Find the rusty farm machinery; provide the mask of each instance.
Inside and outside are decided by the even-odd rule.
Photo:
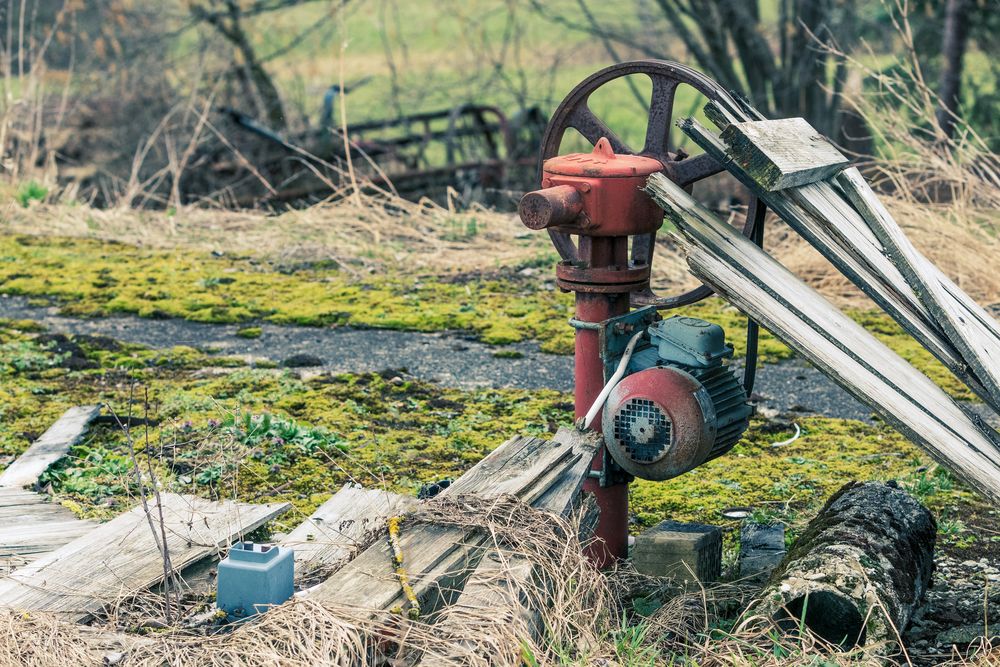
[[[529,229],[547,231],[562,260],[555,267],[558,288],[575,294],[575,408],[579,426],[603,432],[604,439],[584,488],[594,494],[601,511],[593,557],[603,566],[627,555],[628,483],[633,477],[668,480],[732,449],[749,425],[759,323],[984,495],[1000,500],[1000,436],[979,414],[954,399],[780,265],[761,248],[766,209],[770,209],[804,237],[959,378],[964,381],[994,415],[1000,413],[1000,325],[914,248],[851,162],[802,119],[766,120],[747,102],[689,67],[674,62],[646,60],[618,64],[597,72],[573,89],[554,113],[541,143],[541,189],[524,195],[518,210]],[[632,148],[587,106],[592,95],[611,81],[632,75],[647,76],[653,85],[643,146]],[[704,284],[682,295],[660,296],[650,290],[650,270],[665,211],[694,275]],[[682,315],[663,318],[659,311],[672,311],[705,298],[716,292],[748,316],[742,378],[725,362],[734,352],[719,325]],[[745,217],[736,229],[691,197],[692,185],[723,171],[733,174],[751,193]],[[681,119],[680,128],[704,151],[694,157],[669,144],[678,87],[688,85],[707,99],[706,114],[722,133],[718,137],[692,119]],[[593,145],[593,152],[561,154],[562,141],[571,128]]]
[[[537,107],[528,107],[509,117],[497,106],[466,103],[443,109],[351,123],[344,130],[335,118],[332,92],[328,92],[317,128],[286,135],[233,108],[220,109],[236,131],[232,135],[237,148],[254,165],[253,174],[245,162],[233,158],[231,150],[220,150],[210,166],[217,180],[227,182],[231,197],[240,205],[271,204],[281,202],[313,202],[333,196],[353,178],[366,186],[386,190],[410,199],[425,197],[442,203],[450,197],[464,204],[473,202],[509,208],[528,187],[534,175],[535,151],[546,120]]]

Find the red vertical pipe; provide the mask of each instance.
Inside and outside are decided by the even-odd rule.
[[[600,510],[600,516],[595,533],[596,541],[588,550],[588,555],[598,567],[604,568],[627,556],[628,499],[626,483],[602,488],[598,478],[592,477],[584,481],[583,491],[593,493]],[[600,357],[599,335],[595,329],[577,328],[575,336],[575,415],[577,419],[584,417],[604,387],[603,363]],[[627,313],[629,309],[629,294],[609,294],[577,292],[575,318],[582,322],[598,322]],[[612,239],[594,238],[589,263],[596,268],[613,265],[619,252]],[[602,470],[604,454],[602,446],[592,462],[591,471]],[[592,425],[595,430],[601,431],[601,420],[599,415]]]

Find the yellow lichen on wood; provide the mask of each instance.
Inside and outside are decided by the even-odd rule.
[[[410,583],[409,578],[404,566],[404,558],[399,539],[399,532],[402,516],[394,516],[389,518],[387,522],[388,530],[388,535],[395,571],[405,598],[410,603],[406,615],[415,621],[420,615],[420,604]]]

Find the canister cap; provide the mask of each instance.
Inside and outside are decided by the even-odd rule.
[[[592,153],[575,153],[554,157],[544,162],[543,169],[547,174],[599,178],[619,178],[647,176],[663,169],[663,164],[654,158],[625,154],[615,154],[607,138],[603,137],[597,142]]]

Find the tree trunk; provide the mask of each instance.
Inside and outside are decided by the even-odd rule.
[[[940,105],[937,111],[937,123],[948,138],[953,135],[955,121],[957,117],[964,55],[966,47],[968,28],[967,15],[968,11],[967,0],[948,0],[943,31],[942,52],[943,62],[939,86]]]
[[[925,507],[893,483],[863,483],[852,482],[840,489],[806,528],[757,602],[752,605],[748,613],[773,618],[783,628],[792,632],[803,623],[815,634],[832,643],[846,647],[873,645],[876,652],[887,652],[897,633],[903,631],[927,589],[932,571],[936,524],[932,515]]]

